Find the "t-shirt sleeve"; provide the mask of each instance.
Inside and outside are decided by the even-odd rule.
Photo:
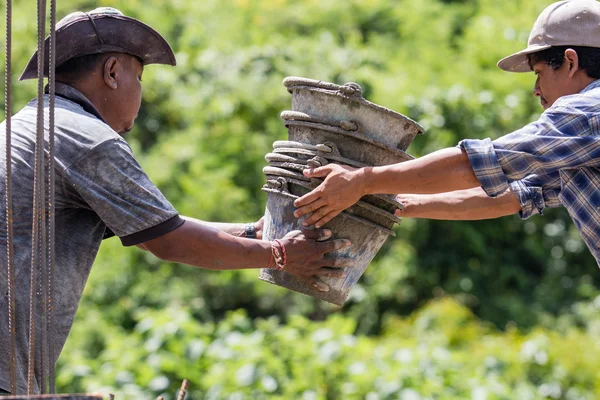
[[[136,160],[128,144],[123,139],[112,139],[97,145],[82,156],[64,171],[65,180],[82,198],[114,234],[119,236],[124,246],[135,245],[165,234],[179,227],[184,221],[155,185],[150,180]]]

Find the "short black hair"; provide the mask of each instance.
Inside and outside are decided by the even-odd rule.
[[[92,71],[99,66],[99,64],[104,63],[110,56],[114,56],[118,57],[126,53],[110,52],[106,52],[104,53],[100,53],[81,56],[70,59],[58,66],[57,66],[55,71],[57,78],[65,83],[73,83]],[[142,61],[138,56],[133,56],[142,64],[144,63]]]
[[[57,75],[71,81],[77,80],[84,75],[92,71],[103,61],[107,58],[108,54],[106,53],[100,53],[96,54],[93,54],[81,56],[70,59],[58,66],[57,66],[55,71]]]
[[[565,51],[568,49],[573,49],[577,54],[579,58],[579,67],[584,70],[589,77],[596,79],[600,79],[600,48],[579,46],[554,46],[544,50],[531,54],[527,57],[531,66],[539,62],[546,62],[551,68],[555,70],[559,68],[563,65]]]

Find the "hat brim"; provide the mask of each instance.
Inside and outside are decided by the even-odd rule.
[[[86,55],[110,52],[117,52],[126,53],[138,57],[144,65],[151,64],[177,65],[174,52],[168,43],[156,30],[136,19],[121,15],[94,15],[93,19],[100,37],[97,34],[88,16],[74,19],[56,29],[56,67],[71,59]],[[37,78],[37,50],[29,61],[19,80]],[[48,77],[48,70],[49,36],[45,41],[45,53],[44,76]]]
[[[511,72],[531,72],[531,68],[529,62],[528,55],[537,52],[542,51],[551,47],[551,45],[533,45],[524,50],[513,54],[502,59],[497,63],[498,67],[506,71]]]

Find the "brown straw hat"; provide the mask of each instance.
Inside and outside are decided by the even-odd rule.
[[[600,2],[593,0],[568,0],[553,3],[542,12],[536,21],[530,34],[527,48],[503,59],[498,62],[498,66],[502,69],[511,72],[531,72],[528,62],[528,55],[555,46],[578,46],[600,48]]]
[[[133,18],[125,16],[121,11],[108,7],[103,7],[87,12],[75,12],[68,15],[56,24],[56,67],[71,59],[86,55],[113,52],[126,53],[137,57],[145,64],[159,64],[176,65],[176,60],[173,51],[165,39],[155,30],[149,26]],[[37,78],[37,50],[28,63],[19,80]],[[49,36],[45,41],[45,53],[44,76],[48,77],[48,60]]]

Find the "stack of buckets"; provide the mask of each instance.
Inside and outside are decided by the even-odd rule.
[[[276,141],[271,152],[264,157],[270,164],[263,169],[267,181],[262,190],[268,193],[263,234],[264,241],[281,238],[290,231],[303,228],[300,221],[293,216],[293,201],[315,188],[323,180],[306,178],[301,172],[308,167],[316,167],[332,163],[355,167],[388,165],[412,159],[405,151],[417,134],[423,133],[423,128],[410,118],[363,99],[361,86],[353,82],[341,85],[299,77],[288,77],[282,82],[292,95],[292,111],[283,111],[281,116],[288,131],[288,141]],[[394,215],[394,211],[403,206],[391,195],[370,195],[364,197],[356,204],[333,219],[323,227],[331,230],[334,238],[349,239],[353,245],[330,255],[354,259],[354,266],[348,270],[344,278],[320,278],[331,287],[328,292],[319,291],[311,285],[286,272],[272,269],[261,269],[260,279],[337,305],[343,305],[353,285],[357,282],[388,237],[394,234],[391,228],[401,220]]]

